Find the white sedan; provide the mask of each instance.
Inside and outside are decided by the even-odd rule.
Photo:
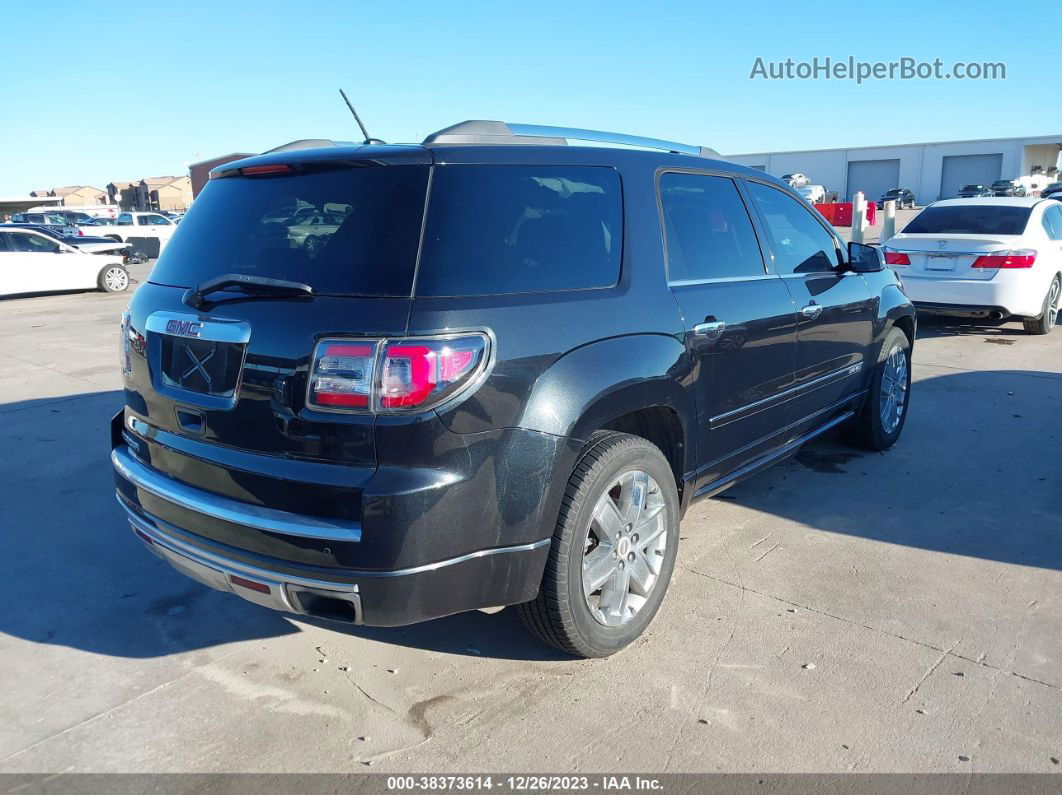
[[[886,263],[901,275],[907,293],[919,311],[945,315],[998,319],[1020,317],[1028,334],[1047,334],[1054,326],[1062,292],[1062,202],[1032,198],[986,197],[939,201],[928,206],[899,233],[884,243]]]
[[[130,283],[129,273],[122,264],[122,257],[110,254],[92,254],[30,229],[0,226],[0,296],[85,289],[97,289],[107,292],[120,292],[126,290]]]

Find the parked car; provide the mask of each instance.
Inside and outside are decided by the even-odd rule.
[[[78,227],[67,220],[63,215],[53,212],[24,212],[12,214],[12,223],[45,226],[55,230],[66,237],[76,237],[78,233]]]
[[[1010,317],[1020,317],[1028,334],[1046,334],[1054,327],[1062,283],[1062,202],[1032,198],[998,198],[971,200],[946,200],[930,204],[897,235],[885,242],[887,263],[902,275],[904,286],[919,310],[929,313],[1000,320]]]
[[[51,227],[40,225],[11,223],[0,225],[0,231],[9,228],[21,228],[32,229],[76,248],[86,253],[99,254],[112,254],[128,258],[129,243],[121,243],[110,238],[85,236],[69,237],[63,235]]]
[[[158,256],[165,247],[177,228],[175,223],[161,214],[150,212],[124,212],[114,221],[81,228],[87,234],[100,235],[122,242],[131,241],[152,250],[145,252],[150,256]],[[157,241],[157,251],[152,245],[148,245],[146,241]]]
[[[128,272],[123,265],[121,256],[89,254],[65,242],[39,230],[2,225],[0,229],[0,297],[19,294],[87,289],[97,289],[107,292],[119,292],[127,289],[130,282]]]
[[[807,201],[812,204],[816,204],[824,202],[826,195],[826,190],[824,186],[820,185],[810,185],[810,184],[796,189],[796,192],[800,195]]]
[[[1024,197],[1026,193],[1025,187],[1020,183],[1013,180],[998,180],[992,183],[990,189],[995,196],[1008,197]]]
[[[977,198],[994,196],[993,191],[988,187],[982,184],[967,184],[962,186],[957,195],[958,198]]]
[[[799,173],[794,173],[790,174],[785,174],[780,179],[791,187],[795,189],[802,187],[808,184],[809,180],[806,175]]]
[[[1054,182],[1045,186],[1040,193],[1041,198],[1052,198],[1059,199],[1062,195],[1062,182]]]
[[[894,201],[896,209],[914,208],[916,202],[913,192],[905,188],[891,188],[877,200],[877,209],[884,209],[884,203],[887,201]]]
[[[605,657],[643,633],[663,600],[676,561],[680,518],[688,506],[793,453],[806,442],[837,426],[857,445],[880,451],[897,442],[907,414],[915,311],[877,248],[842,242],[824,218],[782,181],[697,147],[644,139],[643,149],[565,146],[556,139],[633,140],[603,133],[466,121],[428,137],[423,145],[338,147],[275,152],[219,166],[130,304],[122,329],[125,408],[111,424],[118,497],[137,536],[154,552],[194,579],[275,609],[369,625],[400,625],[487,606],[514,605],[537,637],[575,655]],[[296,198],[320,212],[337,205],[351,208],[316,250],[294,249],[274,208],[300,205]],[[520,146],[531,137],[550,145]]]

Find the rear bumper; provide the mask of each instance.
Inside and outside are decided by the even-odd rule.
[[[1033,317],[1040,313],[1046,286],[1041,289],[1029,279],[1023,279],[1021,283],[1012,278],[1013,274],[1001,272],[991,279],[982,280],[937,278],[927,278],[910,275],[900,270],[900,274],[903,281],[905,291],[919,311],[973,317],[986,317],[997,311],[1004,316],[1018,316]],[[1023,277],[1031,274],[1019,274]]]
[[[124,427],[121,413],[112,424],[112,458],[117,496],[137,536],[179,571],[218,590],[230,592],[273,609],[378,626],[403,625],[474,609],[525,602],[536,596],[549,549],[552,526],[543,516],[555,516],[550,482],[541,480],[565,445],[556,437],[512,429],[475,445],[483,460],[464,455],[473,465],[467,473],[442,472],[449,480],[424,482],[421,471],[407,468],[408,474],[383,467],[365,485],[364,510],[346,518],[306,514],[296,507],[274,508],[281,500],[244,501],[209,489],[211,484],[193,484],[152,466],[150,447]],[[243,473],[219,471],[219,492],[226,477],[243,482]],[[277,493],[288,486],[275,472]]]
[[[509,547],[474,551],[457,557],[407,569],[380,571],[343,570],[296,567],[285,561],[262,558],[251,560],[241,551],[210,543],[162,521],[131,504],[119,492],[118,501],[126,513],[132,529],[145,545],[183,574],[217,590],[234,594],[259,605],[286,612],[373,626],[400,626],[479,608],[520,603],[535,598],[551,539]]]

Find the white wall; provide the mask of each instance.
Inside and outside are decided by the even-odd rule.
[[[920,205],[939,199],[943,156],[977,154],[1002,154],[1001,178],[1015,178],[1025,173],[1028,165],[1041,159],[1049,166],[1058,156],[1058,148],[1049,135],[1041,138],[937,143],[796,152],[758,153],[726,156],[729,160],[749,166],[766,165],[766,172],[777,177],[787,173],[799,172],[806,175],[813,184],[822,184],[844,196],[847,192],[847,162],[860,160],[900,159],[899,186],[913,190]],[[1058,142],[1062,144],[1062,136],[1057,137]]]

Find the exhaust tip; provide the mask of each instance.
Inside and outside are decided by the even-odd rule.
[[[993,320],[1003,320],[1004,315],[1001,311],[993,311],[989,312],[989,318]]]

